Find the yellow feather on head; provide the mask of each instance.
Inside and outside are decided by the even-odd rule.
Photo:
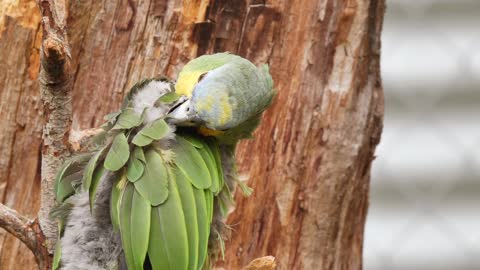
[[[181,72],[177,81],[175,85],[175,92],[180,95],[185,95],[183,96],[191,97],[195,86],[198,82],[201,76],[201,75],[205,73],[204,71],[198,70],[199,71],[185,72]]]

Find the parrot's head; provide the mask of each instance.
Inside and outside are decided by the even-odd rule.
[[[221,134],[255,118],[260,118],[261,113],[268,107],[274,95],[272,80],[266,65],[258,68],[249,61],[238,56],[226,53],[220,53],[211,55],[204,55],[187,63],[180,73],[175,86],[175,92],[183,97],[169,113],[170,122],[177,125],[196,126],[207,135],[216,135]]]

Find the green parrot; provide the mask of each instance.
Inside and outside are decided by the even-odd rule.
[[[119,269],[190,270],[209,269],[218,256],[223,253],[223,238],[228,229],[224,223],[224,219],[233,204],[232,192],[237,182],[247,196],[252,191],[236,178],[234,153],[236,144],[240,139],[249,138],[259,122],[263,111],[270,105],[274,95],[273,82],[266,64],[258,68],[246,59],[227,53],[200,56],[187,63],[181,71],[175,84],[164,78],[145,80],[135,85],[125,98],[120,111],[107,115],[101,133],[92,138],[85,153],[79,154],[66,161],[59,171],[55,184],[55,193],[58,206],[51,215],[59,220],[59,235],[53,265],[53,269]]]

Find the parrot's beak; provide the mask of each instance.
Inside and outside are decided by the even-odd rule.
[[[168,122],[179,125],[191,125],[191,124],[193,113],[191,106],[191,102],[189,99],[185,99],[180,102],[174,105],[167,115]]]

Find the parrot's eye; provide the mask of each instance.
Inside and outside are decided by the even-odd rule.
[[[197,83],[201,81],[208,73],[209,72],[206,72],[200,75],[198,80]]]

